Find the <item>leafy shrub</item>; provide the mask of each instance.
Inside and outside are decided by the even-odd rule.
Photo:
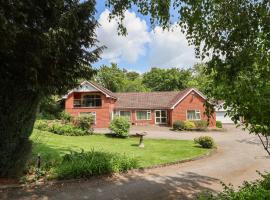
[[[50,131],[56,134],[70,136],[80,136],[87,135],[90,134],[86,131],[79,128],[72,126],[74,125],[68,124],[54,123],[51,128]]]
[[[245,182],[241,187],[240,186],[238,191],[235,191],[232,186],[227,186],[223,183],[224,190],[216,195],[213,194],[208,192],[206,193],[201,193],[198,198],[200,200],[263,200],[270,199],[270,184],[269,186],[270,180],[270,176],[269,174],[267,175],[262,175],[263,179],[263,180],[251,182]],[[264,184],[267,183],[269,184]]]
[[[130,123],[127,117],[115,117],[110,124],[110,127],[109,127],[112,132],[115,133],[116,136],[123,137],[128,137],[130,127]]]
[[[218,128],[222,128],[222,122],[220,121],[216,121],[216,127]]]
[[[50,128],[48,124],[48,121],[44,120],[36,120],[34,126],[34,128],[39,130],[46,131],[50,131]]]
[[[60,119],[64,121],[66,123],[71,122],[72,118],[72,116],[68,113],[64,111],[63,110],[60,114]]]
[[[85,131],[87,131],[91,133],[93,133],[92,125],[94,124],[94,117],[91,115],[83,115],[76,117],[74,120],[74,125],[79,128]]]
[[[195,125],[193,121],[184,121],[184,128],[187,130],[194,129],[195,127]]]
[[[204,148],[213,148],[215,144],[213,138],[209,136],[201,136],[199,137],[194,139],[194,141],[197,145],[198,144]]]
[[[201,129],[202,130],[207,129],[208,125],[208,122],[204,120],[197,120],[199,121],[194,121],[195,126],[197,129]]]
[[[173,130],[185,130],[185,125],[183,121],[175,121],[173,124]]]
[[[94,151],[88,152],[83,152],[83,151],[79,153],[77,152],[71,152],[70,154],[66,154],[63,158],[62,163],[55,168],[55,176],[61,179],[66,178],[64,179],[71,178],[80,178],[89,177],[95,175],[114,173],[122,172],[134,168],[138,166],[137,160],[133,158],[128,157],[125,155],[115,153],[99,152]]]

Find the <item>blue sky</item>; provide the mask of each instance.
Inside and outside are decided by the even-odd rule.
[[[101,26],[96,30],[98,39],[100,41],[100,45],[108,46],[101,56],[101,60],[93,65],[97,68],[103,64],[109,65],[112,61],[116,63],[122,68],[135,71],[142,73],[149,70],[152,67],[158,67],[165,68],[174,67],[185,68],[190,67],[199,61],[195,59],[194,51],[194,47],[188,46],[186,38],[181,32],[178,26],[174,28],[174,31],[165,31],[160,27],[155,27],[153,31],[150,26],[149,18],[141,15],[134,10],[130,10],[125,13],[125,18],[124,23],[127,29],[128,33],[127,37],[117,35],[117,24],[113,21],[109,22],[108,19],[109,10],[105,6],[105,0],[97,0],[97,7],[96,5],[97,12],[96,16]]]

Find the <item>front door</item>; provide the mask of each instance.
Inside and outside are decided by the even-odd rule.
[[[158,124],[167,124],[167,110],[156,110],[155,113],[155,123]]]

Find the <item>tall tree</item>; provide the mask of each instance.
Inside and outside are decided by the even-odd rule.
[[[207,73],[213,75],[213,81],[208,86],[208,95],[213,98],[226,100],[225,107],[231,107],[229,114],[237,124],[241,116],[245,117],[244,125],[250,132],[258,135],[266,151],[270,154],[270,109],[269,105],[270,93],[270,19],[270,2],[267,0],[223,0],[219,1],[213,0],[182,0],[146,1],[128,0],[124,2],[117,0],[108,0],[108,6],[112,8],[112,12],[111,17],[118,17],[120,26],[119,29],[123,33],[127,33],[121,22],[123,18],[125,10],[129,9],[134,5],[144,15],[150,15],[150,20],[153,26],[157,24],[167,29],[171,24],[171,16],[170,12],[173,7],[179,18],[178,24],[182,27],[182,31],[186,34],[190,44],[196,45],[196,54],[203,58],[208,57],[209,61],[207,64]]]
[[[124,71],[119,68],[116,63],[111,63],[111,66],[107,66],[105,65],[101,66],[94,78],[95,82],[96,80],[97,82],[113,92],[120,92],[124,91],[125,83],[125,79],[126,79]]]
[[[146,87],[150,88],[153,91],[167,91],[180,90],[184,89],[188,86],[188,82],[191,77],[191,71],[189,70],[174,68],[165,69],[157,68],[150,68],[152,69],[144,74],[143,75],[143,83]]]
[[[24,165],[27,156],[31,149],[31,144],[29,137],[32,131],[39,102],[45,96],[53,94],[60,94],[75,86],[77,79],[92,76],[92,71],[89,64],[98,59],[98,56],[101,49],[95,46],[96,38],[94,30],[98,25],[94,17],[95,13],[95,1],[91,0],[82,2],[78,0],[44,0],[40,1],[34,0],[10,0],[0,2],[0,61],[1,65],[0,70],[0,86],[1,90],[0,101],[0,123],[1,127],[0,132],[1,137],[0,154],[0,177],[8,177],[15,176],[20,172]],[[86,49],[97,49],[92,52]]]

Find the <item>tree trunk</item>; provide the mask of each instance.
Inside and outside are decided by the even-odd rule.
[[[39,100],[40,99],[38,93],[34,91],[25,89],[20,89],[23,87],[18,85],[14,87],[10,86],[8,83],[0,86],[2,92],[0,96],[0,135],[1,139],[0,148],[0,177],[9,178],[14,177],[18,177],[22,173],[26,163],[28,157],[31,152],[31,142],[29,138],[32,132]]]

